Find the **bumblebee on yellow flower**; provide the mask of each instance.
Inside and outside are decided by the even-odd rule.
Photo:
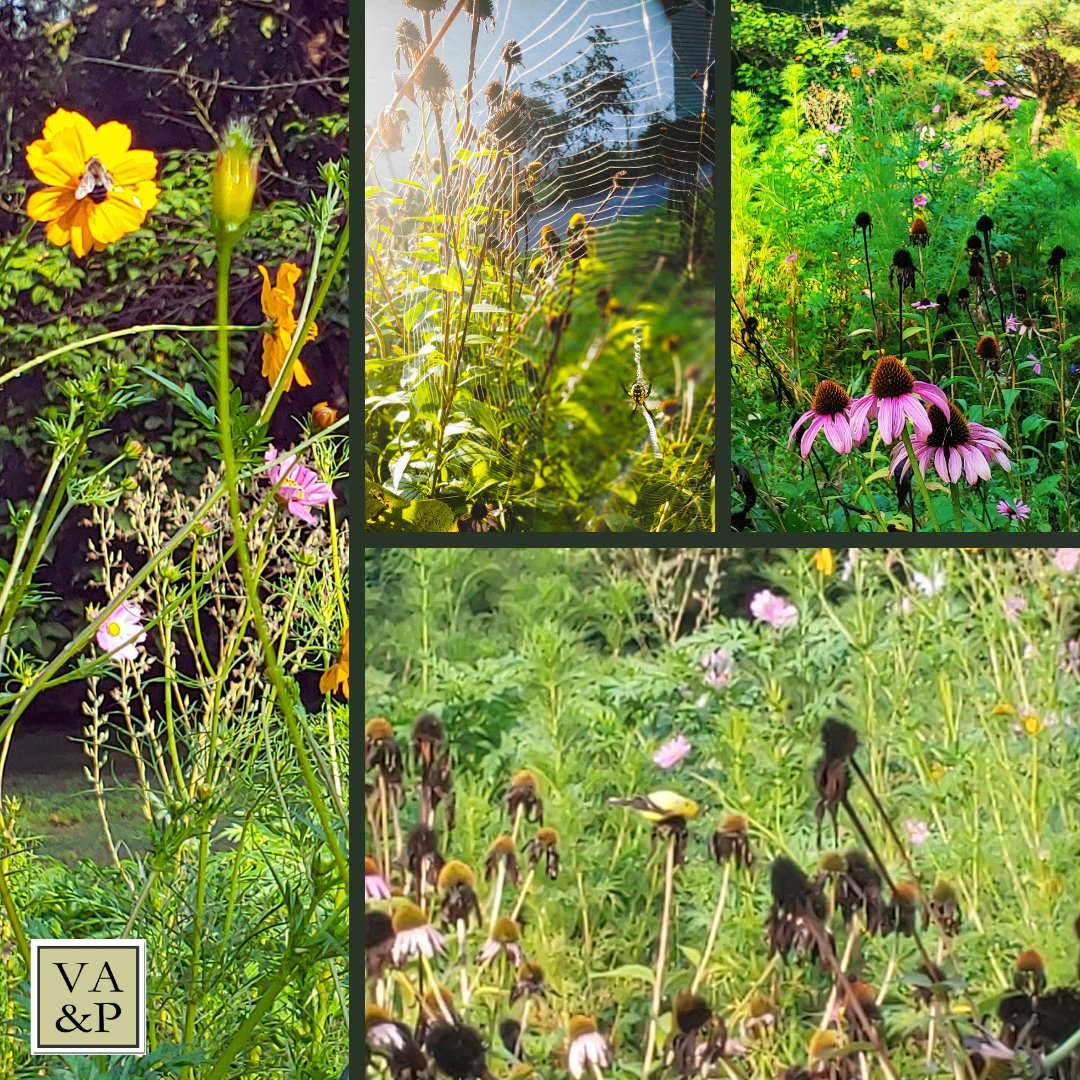
[[[301,269],[293,263],[284,263],[278,268],[275,284],[271,284],[269,272],[260,264],[258,269],[263,279],[261,306],[264,314],[273,324],[271,332],[264,335],[262,374],[272,386],[276,384],[284,366],[298,324],[294,312],[296,300],[296,285],[301,276]],[[284,381],[283,391],[288,392],[294,380],[301,386],[311,386],[311,379],[301,363],[298,352]],[[305,336],[305,344],[317,337],[317,327],[313,322]]]
[[[45,120],[42,137],[27,146],[26,161],[34,176],[46,186],[29,197],[26,211],[32,220],[44,223],[47,238],[58,247],[68,244],[80,259],[92,250],[99,251],[141,227],[148,213],[158,202],[159,189],[155,181],[158,163],[152,151],[131,149],[133,135],[129,126],[113,120],[96,127],[80,113],[60,108]]]

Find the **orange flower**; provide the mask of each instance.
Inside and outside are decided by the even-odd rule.
[[[321,677],[319,687],[321,693],[330,694],[340,690],[345,700],[349,700],[349,631],[347,623],[344,629],[340,655],[337,660]]]
[[[278,270],[275,285],[271,285],[269,274],[264,266],[259,265],[258,269],[263,279],[261,302],[263,312],[273,324],[273,331],[264,335],[262,374],[272,386],[276,384],[284,366],[298,324],[294,312],[296,297],[295,287],[301,275],[300,267],[291,263],[282,263]],[[285,380],[283,390],[289,392],[294,378],[300,386],[311,386],[311,378],[302,365],[298,353]],[[317,327],[313,322],[305,338],[305,343],[312,341],[317,335]]]
[[[131,149],[132,131],[127,125],[112,120],[97,127],[79,113],[59,108],[45,121],[42,138],[31,143],[26,150],[27,165],[45,188],[32,194],[27,203],[27,213],[33,220],[45,223],[47,238],[59,247],[69,243],[77,258],[99,250],[140,228],[160,195],[155,181],[158,162],[152,151]]]

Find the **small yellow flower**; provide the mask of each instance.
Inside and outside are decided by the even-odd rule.
[[[1037,736],[1043,729],[1043,725],[1039,717],[1035,714],[1031,713],[1027,713],[1021,717],[1021,724],[1024,732],[1030,736]]]
[[[835,573],[836,567],[836,563],[835,556],[831,548],[820,548],[815,553],[812,560],[813,567],[817,572],[823,576],[830,576]]]
[[[338,658],[322,676],[319,685],[320,692],[324,694],[331,694],[339,690],[345,699],[349,701],[349,630],[347,622],[344,628],[340,654]]]
[[[29,144],[26,151],[27,165],[45,188],[32,194],[27,202],[27,213],[33,220],[45,223],[47,238],[56,246],[70,245],[75,255],[81,258],[91,250],[99,251],[140,227],[158,200],[157,159],[150,150],[131,150],[132,132],[128,126],[113,120],[96,127],[79,113],[59,108],[45,121],[42,138]]]
[[[945,767],[939,763],[933,763],[929,770],[929,776],[933,782],[940,782],[945,773]]]
[[[301,275],[300,267],[291,263],[284,263],[278,269],[276,283],[272,287],[268,271],[260,264],[258,269],[263,279],[261,302],[263,313],[273,324],[273,331],[264,335],[262,375],[274,386],[280,376],[297,327],[297,322],[294,311],[296,296],[295,287]],[[285,379],[284,391],[288,393],[294,378],[300,386],[311,386],[311,379],[296,355],[291,369]],[[317,327],[313,322],[305,338],[305,343],[312,341],[317,335]]]
[[[897,46],[900,50],[905,51],[909,49],[910,44],[909,40],[906,36],[902,36],[897,39]]]
[[[923,60],[930,60],[933,58],[935,51],[935,46],[931,43],[925,43],[922,48],[921,53]]]
[[[914,66],[914,61],[910,59],[906,59],[904,63],[904,67],[905,71],[909,72],[913,72]]]
[[[859,65],[854,65],[850,72],[853,78],[857,79],[862,76],[862,67]]]
[[[999,702],[992,707],[992,714],[996,716],[1010,716],[1014,714],[1015,710],[1012,704],[1005,702]]]
[[[956,37],[956,33],[953,31],[949,31],[946,35],[946,41],[950,42],[954,41]]]

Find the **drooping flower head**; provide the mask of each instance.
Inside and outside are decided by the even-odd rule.
[[[400,966],[413,957],[421,956],[430,959],[445,952],[445,946],[442,936],[428,921],[422,910],[411,902],[405,902],[395,909],[392,916],[392,925],[395,937],[391,951],[391,959],[396,966]]]
[[[31,143],[26,150],[27,165],[45,188],[32,194],[27,203],[27,214],[34,220],[45,223],[47,237],[55,246],[70,244],[75,255],[83,258],[90,250],[100,251],[129,233],[138,230],[158,200],[157,159],[150,150],[131,150],[132,130],[126,125],[112,120],[97,127],[79,113],[59,108],[45,122],[42,138]]]
[[[340,653],[337,659],[320,678],[319,688],[321,693],[326,694],[341,693],[345,700],[349,701],[349,628],[347,622],[344,627]]]
[[[901,434],[909,418],[916,431],[928,432],[931,425],[923,402],[936,404],[948,415],[948,401],[943,391],[934,384],[916,380],[906,365],[895,356],[887,355],[880,358],[871,376],[869,393],[852,404],[850,420],[853,437],[860,443],[868,432],[870,420],[877,419],[882,440],[887,446]]]
[[[114,659],[135,660],[139,657],[137,647],[148,637],[142,621],[142,612],[139,606],[125,600],[112,610],[97,631],[96,640],[99,647]]]
[[[863,439],[856,437],[851,421],[851,399],[847,392],[834,380],[826,379],[820,382],[815,392],[811,408],[800,417],[793,427],[789,436],[788,447],[792,445],[796,435],[803,426],[808,424],[800,442],[800,453],[804,458],[808,456],[819,432],[824,431],[827,440],[835,451],[842,454],[850,453]]]
[[[388,900],[391,896],[391,891],[376,861],[369,856],[365,856],[365,900]]]
[[[265,460],[273,463],[267,471],[268,479],[275,489],[275,496],[280,504],[291,514],[312,525],[317,523],[311,512],[311,507],[326,505],[335,498],[330,487],[320,479],[314,471],[300,464],[293,455],[286,455],[278,460],[276,448],[272,446],[266,451]]]
[[[917,247],[926,247],[930,239],[930,234],[928,228],[924,219],[918,216],[914,218],[911,226],[909,235],[911,243]]]
[[[929,408],[930,431],[916,431],[912,438],[912,444],[921,472],[925,474],[932,463],[939,477],[946,483],[956,483],[962,476],[972,486],[980,480],[989,481],[991,477],[990,465],[996,463],[1006,471],[1011,471],[1011,464],[1007,456],[1010,446],[997,431],[966,419],[953,404],[946,413],[932,403]],[[893,452],[892,463],[894,468],[903,461],[905,473],[910,469],[906,448],[898,443]]]
[[[890,267],[889,276],[890,283],[895,282],[899,288],[910,287],[914,285],[916,276],[916,268],[910,252],[906,249],[900,248],[895,251]]]
[[[1030,517],[1030,507],[1022,501],[1018,500],[1011,502],[1008,500],[1002,499],[997,502],[996,512],[1000,515],[1013,520],[1028,520]]]
[[[286,262],[279,266],[275,284],[271,285],[269,273],[263,265],[257,266],[263,280],[261,295],[261,305],[264,315],[272,322],[272,330],[263,337],[262,374],[272,386],[276,384],[284,366],[298,325],[294,311],[296,300],[295,287],[301,276],[301,270],[296,264]],[[311,386],[311,379],[301,363],[298,350],[283,386],[283,392],[289,392],[294,379],[301,386]],[[318,331],[314,321],[305,336],[305,344],[315,339]]]
[[[610,1067],[612,1062],[611,1052],[607,1040],[598,1029],[595,1021],[591,1017],[579,1014],[571,1017],[567,1024],[567,1068],[573,1080],[579,1080],[589,1072],[596,1075],[599,1071]]]

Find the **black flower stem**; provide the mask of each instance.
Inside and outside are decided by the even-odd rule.
[[[871,267],[868,250],[868,239],[866,229],[863,229],[864,255],[867,271],[870,300],[874,325],[875,342],[880,351],[882,342],[881,337],[881,332],[876,314],[876,309],[874,299],[874,291],[872,281]]]
[[[922,472],[917,460],[912,444],[907,421],[905,420],[901,433],[907,453],[909,463],[923,499],[926,505],[928,514],[935,532],[941,531]]]
[[[1000,289],[998,282],[990,249],[989,232],[983,232],[983,239],[987,257],[987,262],[999,309],[1002,333],[1005,333],[1006,323]]]

